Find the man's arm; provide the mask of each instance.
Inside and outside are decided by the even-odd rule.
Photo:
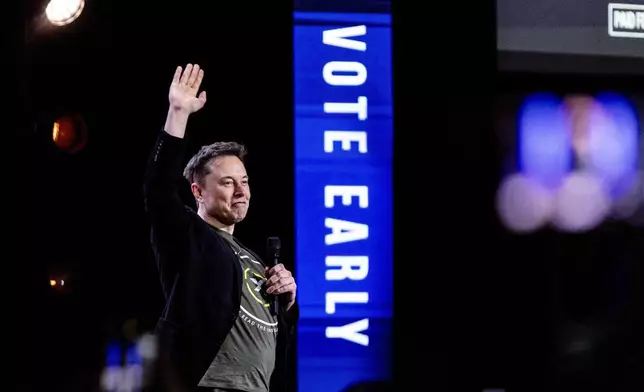
[[[203,77],[203,71],[197,66],[188,65],[183,73],[181,67],[177,68],[172,83],[169,96],[170,106],[164,129],[159,136],[148,161],[144,182],[144,190],[145,208],[151,222],[153,247],[159,263],[164,265],[162,274],[176,271],[176,265],[168,271],[169,264],[175,264],[183,260],[188,246],[189,234],[189,218],[184,205],[180,198],[177,187],[182,179],[182,165],[186,144],[184,138],[187,124],[190,114],[200,109],[206,101],[204,93],[198,98],[194,97]]]
[[[286,322],[292,327],[294,327],[297,322],[299,318],[299,307],[297,302],[296,300],[286,312],[285,311],[284,317]]]
[[[184,257],[188,247],[189,218],[185,206],[178,193],[178,186],[181,180],[181,165],[185,149],[185,141],[162,131],[159,135],[153,150],[149,157],[144,182],[144,195],[145,209],[151,224],[152,232],[152,244],[159,263],[168,267]],[[165,268],[162,274],[171,272]]]

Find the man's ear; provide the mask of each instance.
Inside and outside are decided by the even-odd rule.
[[[197,202],[201,202],[202,200],[201,188],[200,187],[197,183],[192,183],[191,186],[191,191]]]

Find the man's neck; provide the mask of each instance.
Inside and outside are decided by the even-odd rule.
[[[200,209],[199,211],[198,209],[198,214],[205,222],[214,227],[221,230],[233,235],[234,229],[234,225],[225,225],[220,222],[216,219],[209,215],[204,211]]]

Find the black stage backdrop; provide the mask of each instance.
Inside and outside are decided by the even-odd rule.
[[[607,390],[628,392],[642,389],[642,322],[641,283],[644,279],[642,229],[614,223],[586,235],[567,235],[548,230],[528,236],[512,235],[502,228],[496,216],[494,196],[502,173],[502,154],[493,124],[497,115],[494,102],[509,94],[551,91],[558,93],[593,93],[607,90],[633,94],[642,77],[610,74],[629,71],[628,67],[594,68],[576,61],[576,67],[540,67],[521,52],[525,72],[497,72],[497,42],[494,9],[496,2],[478,2],[459,13],[452,4],[432,4],[431,12],[422,12],[406,2],[394,4],[395,129],[395,319],[396,381],[411,380],[423,390],[462,391],[502,390],[509,391],[534,391]],[[610,290],[617,275],[624,290]],[[470,34],[453,33],[458,26],[465,26]]]

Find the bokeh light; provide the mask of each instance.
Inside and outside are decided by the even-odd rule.
[[[552,189],[557,187],[565,176],[572,168],[571,134],[568,130],[567,114],[556,96],[549,94],[536,94],[526,98],[520,114],[518,127],[519,157],[519,170],[532,179],[540,182],[542,186]]]
[[[85,122],[81,116],[76,115],[74,116],[64,116],[57,119],[54,123],[52,129],[52,139],[54,143],[59,149],[68,153],[75,153],[81,151],[86,146],[87,140],[87,128]]]
[[[613,93],[604,93],[593,96],[581,94],[559,97],[553,94],[540,93],[530,95],[525,98],[518,113],[517,124],[517,171],[502,180],[497,193],[497,209],[499,217],[506,228],[516,232],[530,232],[550,224],[560,230],[574,232],[591,230],[610,217],[616,219],[630,219],[639,215],[639,211],[644,208],[640,156],[642,148],[637,114],[632,104],[623,96]]]
[[[553,208],[553,198],[551,193],[538,182],[520,174],[515,174],[510,176],[501,184],[497,197],[497,209],[501,219],[506,227],[518,232],[531,232],[541,227],[548,222]]]
[[[568,175],[559,189],[554,204],[553,224],[558,228],[565,231],[574,232],[585,231],[597,226],[606,216],[610,210],[611,202],[602,181],[596,176],[587,172],[573,172]]]

